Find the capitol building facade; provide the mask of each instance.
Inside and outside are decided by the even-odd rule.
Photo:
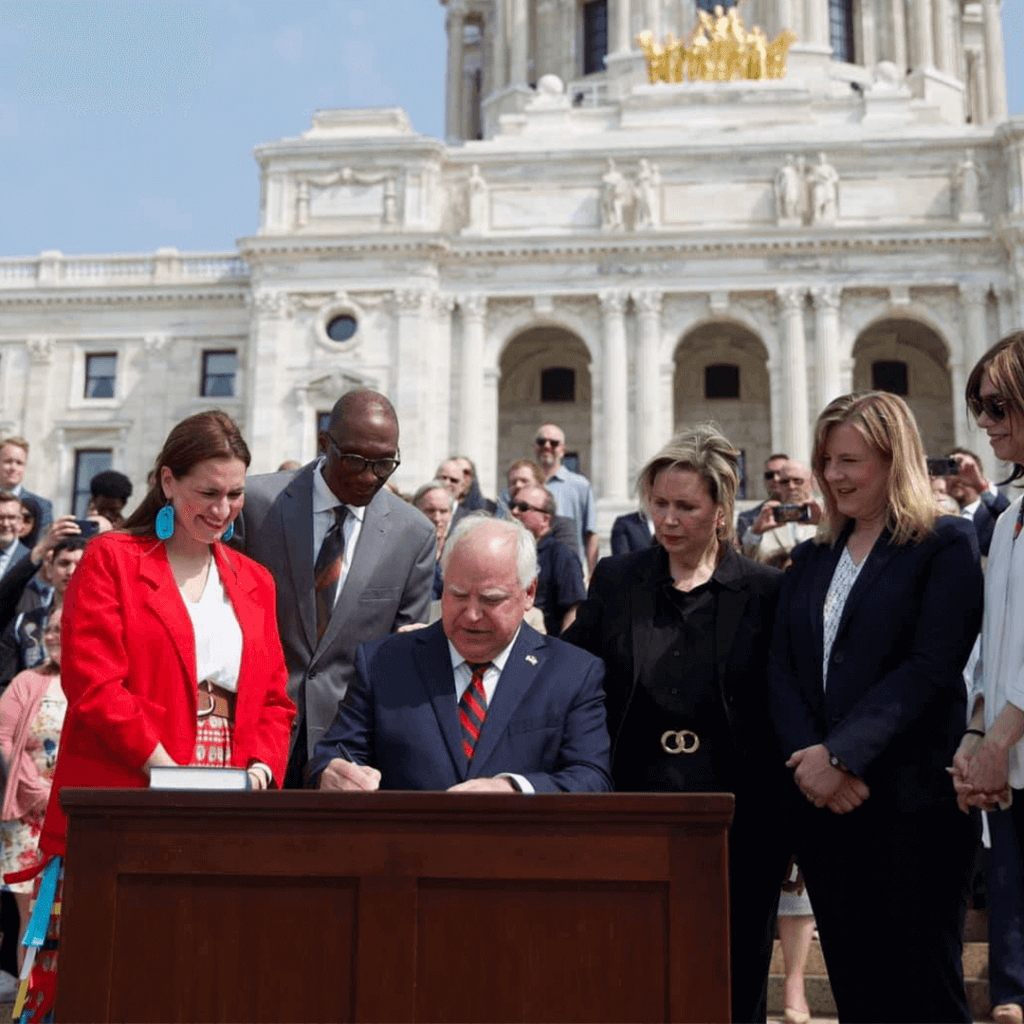
[[[807,459],[815,416],[826,402],[851,389],[878,386],[903,393],[918,417],[929,455],[961,443],[987,454],[961,400],[966,374],[991,342],[1024,322],[1024,119],[1008,119],[998,0],[741,0],[737,17],[699,0],[442,0],[447,8],[447,140],[416,135],[401,109],[324,109],[300,135],[256,147],[262,189],[258,232],[230,252],[65,257],[58,252],[0,259],[0,430],[29,437],[31,485],[67,512],[98,467],[120,468],[141,486],[167,429],[186,414],[216,405],[239,419],[254,454],[254,472],[314,456],[319,423],[340,393],[353,386],[377,387],[393,399],[401,420],[400,488],[414,489],[452,452],[474,458],[485,494],[498,492],[508,463],[530,453],[538,424],[556,422],[597,494],[602,531],[633,502],[634,472],[680,425],[713,418],[744,453],[750,498],[758,496],[761,463],[774,450]],[[757,56],[763,43],[781,45],[784,78]]]

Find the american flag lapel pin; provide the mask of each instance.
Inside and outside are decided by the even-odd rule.
[[[532,655],[526,655],[525,660],[532,666],[537,666],[537,658]]]

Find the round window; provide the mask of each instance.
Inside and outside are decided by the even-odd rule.
[[[326,327],[327,336],[332,340],[336,342],[344,342],[349,340],[355,334],[357,327],[357,321],[352,315],[344,314],[332,318],[328,323]]]

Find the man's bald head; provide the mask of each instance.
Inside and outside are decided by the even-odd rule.
[[[359,389],[342,394],[332,409],[327,430],[339,441],[352,436],[352,431],[359,432],[368,425],[377,429],[393,427],[397,446],[398,432],[398,420],[394,408],[386,396],[370,389]]]

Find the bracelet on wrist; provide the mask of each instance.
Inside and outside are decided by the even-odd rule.
[[[965,729],[964,735],[973,735],[978,736],[984,738],[985,732],[982,730],[971,728]]]

